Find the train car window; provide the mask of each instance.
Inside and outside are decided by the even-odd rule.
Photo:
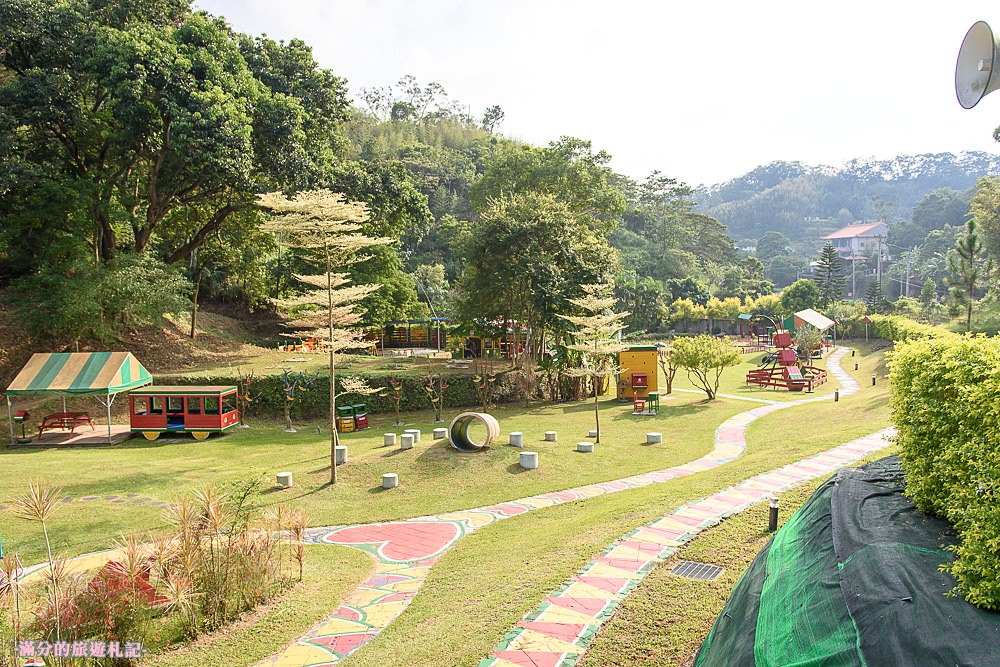
[[[218,397],[204,397],[204,410],[206,415],[216,415],[220,414],[219,409],[219,401]]]
[[[183,404],[183,397],[177,396],[167,396],[167,412],[183,412],[184,407]]]
[[[160,397],[151,397],[151,405],[150,414],[163,414],[163,399]]]
[[[187,397],[187,410],[188,414],[198,415],[202,414],[202,397]]]
[[[229,394],[223,397],[223,413],[228,413],[232,412],[236,410],[236,395],[235,393]]]
[[[146,397],[133,397],[133,414],[138,415],[146,415],[148,410],[148,405]]]

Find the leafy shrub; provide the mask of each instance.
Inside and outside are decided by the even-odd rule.
[[[740,363],[740,358],[734,347],[726,340],[706,335],[701,336],[676,338],[673,342],[672,357],[674,364],[685,369],[692,384],[706,392],[708,399],[713,400],[716,395],[722,371],[726,368]]]
[[[287,400],[283,377],[275,375],[255,378],[251,390],[254,394],[253,413],[263,415],[282,415]],[[338,397],[337,406],[365,403],[370,413],[393,413],[395,409],[394,393],[388,376],[365,376],[357,373],[354,377],[364,379],[372,387],[385,387],[386,391],[381,395],[363,396],[347,393]],[[293,416],[305,419],[326,416],[329,409],[328,376],[319,376],[311,390],[296,395],[294,404],[291,408]],[[444,391],[444,409],[482,405],[474,377],[466,374],[450,374],[441,376],[448,387]],[[396,380],[401,383],[400,411],[424,410],[430,406],[425,389],[425,377],[403,377]],[[508,403],[517,400],[519,393],[515,380],[508,371],[497,375],[492,396],[493,403]],[[162,383],[205,385],[238,385],[239,377],[226,376],[189,378],[175,377],[163,378]],[[338,377],[338,391],[342,389],[341,381]]]
[[[18,317],[33,334],[40,336],[71,336],[75,338],[92,337],[102,341],[111,341],[123,330],[145,324],[156,324],[164,314],[182,312],[189,304],[186,294],[191,286],[176,270],[147,255],[123,254],[107,265],[94,265],[91,260],[79,260],[62,265],[46,265],[38,274],[22,278],[13,285],[14,304]]]
[[[934,338],[951,335],[948,331],[940,327],[918,322],[903,316],[895,315],[882,315],[874,314],[869,316],[868,332],[870,337],[895,342],[904,342],[910,340]],[[859,338],[865,336],[865,324],[861,315],[838,320],[838,335],[847,338]]]
[[[957,531],[960,542],[954,549],[956,560],[944,566],[958,580],[958,590],[969,602],[987,609],[1000,610],[1000,431],[1000,340],[947,335],[940,337],[913,339],[897,347],[891,356],[892,408],[907,479],[907,493],[921,510],[948,519]]]

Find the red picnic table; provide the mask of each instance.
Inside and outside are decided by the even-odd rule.
[[[69,429],[71,433],[75,431],[76,426],[85,424],[89,424],[93,430],[96,430],[90,415],[86,412],[63,412],[53,414],[43,417],[39,430],[39,440],[45,430],[51,430],[60,429],[64,430]]]

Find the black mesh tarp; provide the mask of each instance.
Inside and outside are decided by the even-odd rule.
[[[740,665],[870,665],[1000,665],[1000,613],[983,611],[945,593],[954,588],[954,580],[937,566],[951,559],[947,546],[955,543],[947,522],[922,514],[901,494],[904,482],[897,458],[891,457],[857,469],[845,470],[823,485],[760,552],[734,590],[695,660],[696,667],[728,667]]]

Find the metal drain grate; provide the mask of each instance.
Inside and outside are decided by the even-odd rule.
[[[723,571],[722,567],[690,561],[682,561],[671,570],[671,573],[684,577],[701,580],[713,580],[719,576]]]

